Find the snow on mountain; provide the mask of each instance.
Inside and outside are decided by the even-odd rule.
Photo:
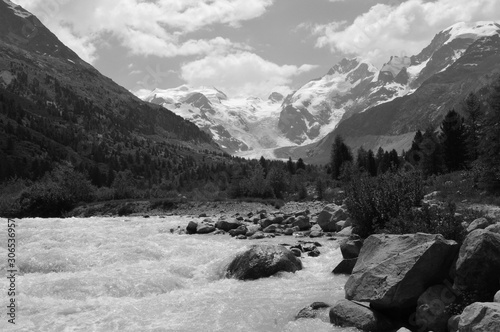
[[[334,129],[342,121],[357,113],[363,112],[373,107],[412,93],[425,81],[434,75],[445,70],[459,59],[473,42],[480,38],[494,35],[500,33],[500,24],[493,22],[462,23],[455,24],[437,34],[430,44],[417,55],[413,56],[394,56],[378,70],[372,65],[359,58],[349,59],[343,59],[321,78],[307,83],[286,100],[282,107],[279,124],[279,128],[288,139],[299,145],[304,145],[318,141]]]
[[[185,85],[176,88],[163,90],[157,88],[148,94],[139,96],[141,99],[161,105],[182,117],[194,123],[205,131],[211,134],[214,140],[229,153],[237,155],[248,156],[258,155],[265,150],[271,151],[275,148],[294,144],[282,136],[276,129],[280,111],[280,104],[284,97],[277,92],[273,92],[267,101],[257,97],[239,98],[229,98],[222,92],[214,88],[193,88]]]

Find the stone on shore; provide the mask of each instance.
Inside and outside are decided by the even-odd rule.
[[[367,306],[362,304],[343,299],[336,303],[330,310],[329,314],[331,323],[338,326],[347,327],[355,327],[364,331],[379,332],[384,332],[392,330],[396,328],[393,323],[388,318]]]
[[[292,227],[297,227],[302,231],[308,230],[312,227],[309,217],[302,215],[301,215],[296,218],[296,220],[292,223]]]
[[[311,319],[318,318],[326,322],[329,322],[329,311],[330,305],[326,303],[322,302],[315,302],[300,310],[298,314],[295,317],[296,321],[298,319]]]
[[[467,228],[467,232],[469,233],[477,229],[484,229],[490,225],[492,223],[485,218],[484,217],[473,220]]]
[[[341,243],[340,248],[342,255],[344,259],[351,259],[356,258],[358,257],[360,252],[363,245],[363,241],[359,239],[355,239],[357,240],[348,240],[346,241]]]
[[[500,234],[490,232],[483,229],[478,229],[469,233],[461,247],[456,265],[454,288],[459,291],[476,292],[478,301],[492,301],[495,294],[500,288]]]
[[[230,230],[238,228],[238,227],[242,224],[236,221],[218,220],[215,226],[218,229],[226,231],[224,232],[229,232]]]
[[[202,224],[198,226],[197,231],[198,234],[206,234],[214,232],[217,229],[214,226]]]
[[[500,331],[500,303],[486,302],[476,302],[466,307],[460,316],[458,331],[462,332],[487,332]]]
[[[446,240],[440,235],[418,233],[403,235],[388,235],[382,234],[372,235],[365,240],[354,269],[345,286],[346,299],[372,303],[372,307],[383,309],[405,309],[416,307],[419,296],[431,285],[437,284],[446,278],[459,247],[455,241]]]
[[[325,206],[325,207],[320,213],[317,218],[317,222],[324,232],[333,232],[340,231],[337,225],[337,222],[347,219],[348,215],[343,207],[334,204],[330,204]]]
[[[282,246],[276,245],[255,245],[246,251],[237,255],[229,265],[227,269],[226,276],[230,278],[234,278],[242,280],[255,279],[268,277],[282,271],[287,272],[294,272],[302,269],[302,262],[291,251]]]
[[[189,234],[195,234],[197,233],[198,223],[194,222],[195,221],[190,221],[188,224],[187,228],[186,226],[186,232]]]
[[[344,259],[336,266],[332,272],[334,274],[351,274],[357,261],[357,257],[352,259]]]

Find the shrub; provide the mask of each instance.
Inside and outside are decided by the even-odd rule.
[[[456,205],[453,203],[448,203],[445,207],[433,206],[425,204],[420,208],[413,208],[399,216],[390,220],[382,231],[388,233],[397,234],[401,234],[421,232],[435,234],[440,234],[447,239],[454,240],[461,245],[466,235],[466,230],[462,224],[463,222],[469,223],[480,216],[480,212],[473,210],[465,210],[460,213],[456,213]]]
[[[411,210],[412,207],[419,206],[423,197],[423,184],[420,172],[411,172],[409,173],[387,173],[375,178],[371,178],[365,175],[353,177],[346,187],[346,194],[347,198],[346,203],[349,214],[355,220],[354,227],[354,232],[364,238],[384,228],[391,219],[399,216],[405,211]]]

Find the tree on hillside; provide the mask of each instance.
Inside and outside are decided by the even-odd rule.
[[[368,166],[367,165],[367,161],[368,155],[366,150],[365,150],[362,145],[358,150],[357,153],[356,162],[356,166],[362,171],[367,171]]]
[[[466,139],[467,153],[468,161],[472,162],[478,159],[479,155],[479,150],[481,129],[481,125],[484,115],[481,103],[479,99],[475,94],[471,92],[462,103],[462,108],[465,115],[465,124],[467,132]]]
[[[422,168],[425,175],[432,175],[444,173],[445,169],[445,165],[443,153],[443,149],[439,140],[433,128],[429,127],[424,133],[422,142],[420,145],[421,150],[423,159],[421,164]]]
[[[410,149],[405,155],[405,159],[409,162],[414,166],[420,166],[423,161],[423,154],[420,147],[423,141],[423,135],[422,133],[419,129],[416,133],[412,142],[412,145]]]
[[[289,159],[287,162],[287,169],[288,173],[293,174],[295,174],[295,165],[290,156]]]
[[[375,157],[373,151],[370,149],[367,153],[367,161],[368,173],[372,176],[376,176],[377,174],[377,167]]]
[[[490,188],[495,190],[500,189],[500,81],[493,87],[493,93],[488,101],[490,109],[485,118],[484,125],[485,126],[480,145],[480,159],[486,168],[485,174],[482,177],[482,182],[486,184]]]
[[[350,149],[344,142],[343,138],[339,135],[337,135],[332,146],[331,155],[331,162],[332,176],[334,179],[338,179],[341,173],[343,165],[348,162],[352,162],[353,158],[352,153]]]
[[[442,143],[444,159],[448,171],[456,171],[465,168],[466,156],[466,130],[463,118],[454,110],[450,110],[446,115],[440,127],[441,133],[439,137]]]
[[[306,166],[302,158],[299,158],[297,161],[296,166],[296,170],[297,170],[301,169],[306,170]]]

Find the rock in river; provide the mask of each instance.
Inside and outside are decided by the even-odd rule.
[[[254,245],[248,250],[236,256],[227,268],[226,276],[230,278],[234,278],[242,280],[263,278],[268,277],[282,271],[289,272],[294,272],[302,269],[302,262],[291,251],[282,246],[276,245]]]

